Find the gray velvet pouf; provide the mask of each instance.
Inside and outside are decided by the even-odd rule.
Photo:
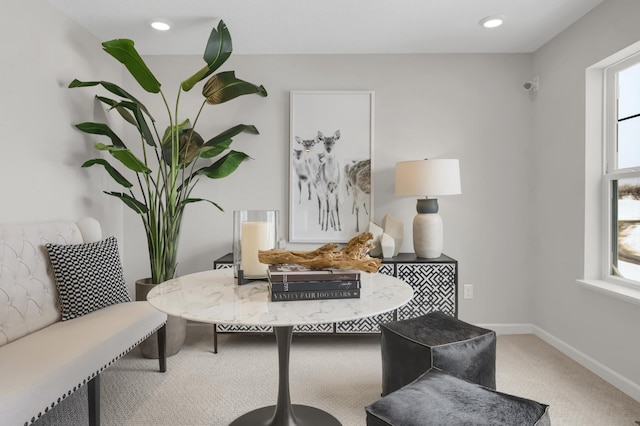
[[[366,407],[366,426],[535,426],[550,426],[548,406],[535,401],[506,394],[460,379],[434,367],[429,370],[413,382]]]
[[[459,378],[490,388],[495,389],[496,336],[494,331],[472,325],[440,312],[433,312],[423,316],[381,324],[382,386],[382,395],[386,395],[410,383],[432,367],[437,367]]]

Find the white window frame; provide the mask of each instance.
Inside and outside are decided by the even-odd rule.
[[[607,85],[606,70],[619,66],[628,66],[633,57],[640,57],[640,41],[585,69],[585,220],[583,277],[577,279],[577,283],[586,289],[632,303],[640,305],[640,286],[636,282],[612,275],[612,240],[611,180],[621,176],[617,173],[609,173],[608,159],[613,158],[607,150],[608,145],[606,141],[611,137],[611,125],[606,125],[610,116],[615,117],[615,108],[612,116],[608,107],[607,96],[611,89]],[[613,130],[615,136],[615,124]]]
[[[630,280],[613,274],[614,243],[617,238],[617,232],[613,228],[613,213],[615,200],[612,188],[612,182],[620,179],[640,177],[640,166],[631,168],[618,169],[617,164],[617,127],[618,117],[617,112],[618,88],[618,72],[629,67],[640,63],[640,52],[639,52],[606,68],[604,72],[604,119],[603,128],[604,132],[603,139],[604,165],[602,175],[603,196],[601,203],[604,210],[602,216],[604,220],[601,227],[603,232],[604,249],[602,255],[603,269],[602,269],[605,281],[634,288],[640,289],[640,281]]]

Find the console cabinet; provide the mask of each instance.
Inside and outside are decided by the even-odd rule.
[[[413,287],[414,297],[408,304],[393,311],[383,314],[352,321],[324,324],[300,326],[294,327],[294,332],[301,333],[379,333],[379,323],[415,317],[434,311],[440,311],[457,318],[458,314],[458,261],[445,255],[432,259],[417,258],[414,253],[401,253],[397,256],[392,258],[383,258],[379,273],[387,274],[401,279]],[[271,332],[271,327],[257,327],[221,325],[216,326],[217,332],[247,332],[262,333]],[[233,254],[228,254],[215,260],[213,264],[214,269],[233,268]]]

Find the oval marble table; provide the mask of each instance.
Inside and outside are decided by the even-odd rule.
[[[329,323],[358,319],[394,310],[408,302],[413,296],[413,289],[403,281],[387,275],[362,273],[361,298],[279,302],[270,302],[268,284],[265,280],[239,286],[236,283],[231,269],[221,269],[186,275],[160,284],[148,293],[147,300],[157,309],[168,314],[194,321],[216,324],[273,326],[278,348],[279,370],[277,405],[260,408],[243,415],[230,424],[234,426],[293,426],[298,425],[327,426],[340,425],[339,421],[332,415],[318,408],[291,403],[289,388],[289,359],[293,327],[297,325]]]

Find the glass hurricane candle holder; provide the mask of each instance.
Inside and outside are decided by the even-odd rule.
[[[269,250],[277,247],[278,239],[278,220],[279,212],[275,210],[239,210],[234,212],[234,228],[233,247],[234,273],[238,280],[238,284],[243,284],[251,280],[261,280],[267,278],[267,265],[259,262],[258,255],[258,250]]]

